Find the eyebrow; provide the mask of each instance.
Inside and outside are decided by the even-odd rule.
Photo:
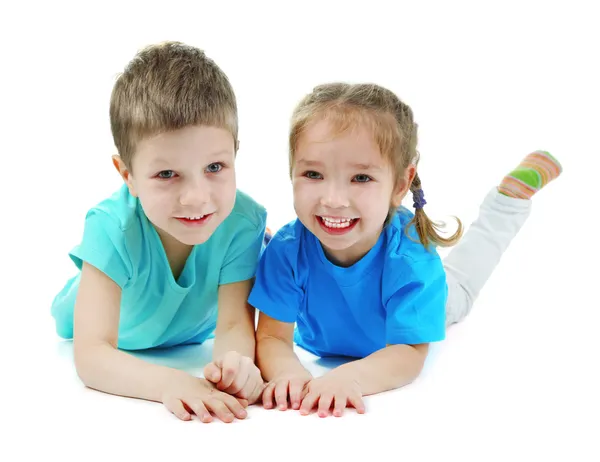
[[[150,162],[150,165],[153,166],[157,163],[160,167],[163,164],[170,164],[171,160],[169,157],[165,156],[161,153],[162,154],[158,157],[153,158]],[[216,151],[208,155],[207,158],[218,158],[222,156],[228,156],[232,154],[232,151],[228,149],[224,149],[222,150]]]
[[[354,163],[350,165],[351,167],[359,170],[380,170],[383,168],[379,165],[360,163]],[[304,165],[308,167],[319,167],[323,165],[323,163],[319,161],[307,160],[301,159],[298,160],[298,164]]]

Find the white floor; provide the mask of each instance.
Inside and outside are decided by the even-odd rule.
[[[72,6],[57,0],[38,4],[10,2],[2,10],[5,63],[11,70],[0,73],[3,117],[2,141],[3,177],[0,187],[3,268],[0,349],[3,367],[0,382],[0,462],[57,457],[62,461],[245,460],[258,457],[263,461],[327,460],[349,458],[415,461],[533,461],[550,459],[599,462],[600,406],[600,331],[598,213],[600,75],[597,64],[598,23],[591,1],[586,11],[583,2],[455,2],[360,2],[304,2],[274,8],[254,2],[169,2],[148,8],[147,2],[106,2]],[[239,186],[266,206],[273,229],[294,217],[287,168],[287,129],[292,106],[317,83],[334,80],[373,81],[390,87],[412,106],[420,126],[421,174],[430,212],[436,218],[455,214],[469,224],[483,195],[529,151],[546,148],[562,160],[566,173],[537,197],[533,213],[481,295],[470,318],[450,330],[445,341],[434,346],[422,375],[408,387],[366,399],[367,414],[359,416],[349,410],[342,418],[307,416],[252,407],[248,419],[231,424],[178,421],[159,404],[107,395],[83,387],[73,368],[71,344],[56,337],[49,309],[52,298],[74,269],[66,253],[80,240],[86,210],[121,184],[109,160],[114,151],[108,120],[108,101],[115,76],[140,47],[162,40],[182,40],[205,49],[229,74],[239,98],[241,146],[237,166]],[[145,354],[146,358],[199,374],[211,354],[210,344]],[[302,352],[302,358],[316,374],[331,367]]]
[[[82,387],[73,367],[71,343],[56,339],[49,316],[29,331],[22,331],[19,337],[24,347],[15,344],[5,347],[11,370],[2,419],[8,426],[10,436],[1,447],[0,453],[13,445],[19,454],[56,455],[63,460],[116,460],[201,459],[220,457],[231,460],[258,454],[261,460],[322,460],[333,457],[384,457],[407,460],[537,460],[556,455],[560,460],[595,461],[600,454],[594,440],[598,435],[598,393],[597,300],[591,299],[583,280],[578,287],[577,276],[550,264],[534,264],[552,244],[536,234],[548,223],[548,217],[534,216],[516,240],[476,305],[475,311],[465,322],[450,329],[447,340],[434,346],[421,377],[409,387],[366,399],[367,413],[359,417],[351,409],[341,418],[302,417],[295,411],[267,411],[257,406],[251,407],[249,419],[231,424],[180,422],[159,404],[107,395]],[[148,360],[200,374],[211,353],[209,344],[139,354]],[[300,350],[301,359],[318,375],[336,362],[323,362]]]

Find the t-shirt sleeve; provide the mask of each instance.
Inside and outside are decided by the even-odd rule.
[[[291,323],[295,322],[305,293],[297,281],[297,251],[298,245],[295,239],[284,239],[276,234],[266,247],[260,258],[254,285],[249,297],[249,303],[258,310],[279,321]]]
[[[263,242],[266,226],[266,220],[264,216],[258,226],[250,221],[245,222],[241,222],[240,226],[236,229],[234,237],[231,241],[223,262],[220,272],[219,280],[219,284],[227,284],[246,280],[254,278]]]
[[[84,262],[88,263],[104,273],[123,289],[131,278],[131,263],[125,240],[125,236],[118,223],[105,212],[93,210],[87,214],[81,243],[72,249],[69,255],[78,268],[82,268]]]
[[[426,259],[416,261],[406,257],[402,263],[398,262],[396,277],[389,279],[392,283],[387,292],[391,294],[385,303],[386,313],[386,344],[419,344],[440,341],[445,338],[445,314],[447,295],[446,275],[440,257],[434,256]]]

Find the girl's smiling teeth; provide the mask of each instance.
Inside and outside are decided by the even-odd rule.
[[[327,228],[346,228],[350,226],[356,222],[359,218],[349,218],[335,217],[317,216]]]

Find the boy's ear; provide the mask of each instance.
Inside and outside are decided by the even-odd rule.
[[[135,189],[132,180],[132,176],[130,171],[125,164],[122,159],[119,155],[113,155],[112,160],[113,164],[126,184],[131,194],[135,197],[136,195]]]
[[[402,201],[410,189],[410,187],[416,174],[416,166],[411,164],[406,169],[403,177],[399,179],[393,193],[392,198],[392,204],[396,209],[401,205]]]

